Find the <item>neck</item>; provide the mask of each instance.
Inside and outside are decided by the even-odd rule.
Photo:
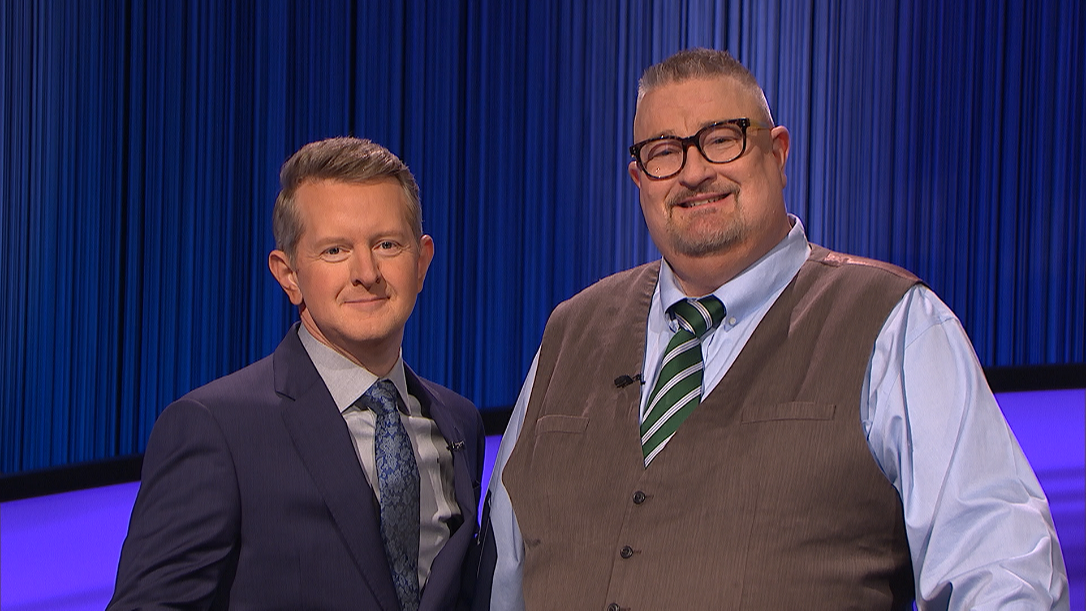
[[[343,356],[353,363],[363,368],[378,377],[384,377],[392,370],[399,358],[402,333],[397,337],[369,342],[332,341],[324,335],[310,316],[303,312],[301,320],[307,331],[317,340]]]
[[[787,224],[776,232],[769,233],[760,241],[753,244],[739,243],[712,253],[696,256],[677,253],[671,253],[665,256],[669,265],[674,273],[679,286],[687,297],[701,297],[712,293],[744,271],[769,252],[786,237],[791,227]]]

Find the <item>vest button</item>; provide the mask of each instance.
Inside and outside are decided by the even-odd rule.
[[[627,559],[631,558],[635,551],[629,546],[624,546],[620,551],[620,555],[623,559]]]
[[[620,606],[616,603],[612,603],[607,607],[607,611],[620,611]]]
[[[633,498],[633,502],[639,505],[643,503],[647,498],[644,492],[639,490],[634,493]]]

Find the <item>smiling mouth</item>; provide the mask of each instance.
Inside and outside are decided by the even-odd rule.
[[[683,201],[676,204],[676,207],[689,209],[699,207],[708,204],[712,204],[720,201],[731,195],[731,193],[722,193],[708,198]]]
[[[382,297],[375,296],[371,297],[350,299],[343,302],[345,305],[354,306],[370,306],[381,303],[387,299],[387,297]]]

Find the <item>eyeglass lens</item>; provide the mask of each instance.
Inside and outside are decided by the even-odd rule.
[[[734,160],[742,153],[744,142],[743,130],[735,124],[726,123],[709,127],[698,133],[697,147],[706,160],[715,163],[724,163]],[[650,175],[656,177],[668,176],[679,172],[685,163],[684,144],[681,138],[664,138],[646,144],[640,151],[640,160],[645,171]]]

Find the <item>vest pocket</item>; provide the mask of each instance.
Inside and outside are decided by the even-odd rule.
[[[748,405],[743,408],[741,422],[744,424],[762,422],[788,420],[833,420],[836,408],[836,404],[830,404],[807,402],[790,402],[781,404],[759,405]]]
[[[585,417],[564,415],[543,415],[536,421],[536,434],[552,432],[579,434],[583,434],[588,426],[589,418]]]

